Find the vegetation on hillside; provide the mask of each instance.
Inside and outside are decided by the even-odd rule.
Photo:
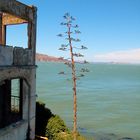
[[[44,103],[40,102],[37,102],[36,105],[36,134],[37,136],[41,136],[46,137],[51,140],[71,140],[73,139],[73,135],[72,134],[65,124],[63,120],[57,115],[53,114],[50,109],[46,108]],[[78,134],[77,133],[78,140],[85,140],[85,138],[84,138]],[[41,139],[40,137],[36,137],[36,140],[40,140]]]

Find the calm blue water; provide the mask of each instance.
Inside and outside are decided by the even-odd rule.
[[[86,135],[107,134],[116,135],[119,137],[130,137],[137,140],[140,140],[140,65],[133,65],[111,64],[88,64],[86,65],[90,70],[90,72],[86,74],[86,76],[82,78],[78,81],[78,125],[79,131]],[[51,109],[54,113],[59,114],[65,121],[68,126],[72,129],[73,119],[73,106],[72,108],[73,101],[72,90],[70,76],[71,75],[70,70],[64,64],[60,63],[49,63],[41,62],[38,63],[37,76],[37,88],[38,100],[45,102],[47,107]],[[57,74],[61,71],[66,71],[68,75],[61,75]],[[82,66],[79,63],[78,68]]]

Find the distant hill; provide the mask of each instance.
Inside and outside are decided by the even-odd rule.
[[[63,57],[58,58],[53,56],[48,56],[50,55],[36,53],[36,61],[40,61],[49,62],[63,62],[67,60],[63,59]]]

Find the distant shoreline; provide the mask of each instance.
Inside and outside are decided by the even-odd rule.
[[[58,57],[51,56],[44,54],[36,53],[36,61],[43,62],[65,62],[66,60],[62,57],[58,58]]]
[[[46,54],[36,53],[36,61],[41,62],[66,62],[67,60],[62,57],[60,57],[50,56]],[[106,62],[91,62],[91,61],[88,63],[99,64],[111,64],[118,65],[116,64],[123,65],[140,65],[140,61],[139,63],[127,62],[112,62],[114,61]]]

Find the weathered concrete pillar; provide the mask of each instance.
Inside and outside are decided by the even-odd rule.
[[[36,108],[35,110],[36,106],[36,68],[31,70],[30,81],[31,79],[30,84],[31,84],[29,98],[29,108],[30,112],[29,110],[30,129],[31,129],[30,132],[30,139],[33,140],[34,140],[35,134],[35,112]]]
[[[0,13],[0,44],[2,44],[2,13]]]
[[[22,96],[22,113],[23,115],[22,116],[24,120],[28,120],[29,119],[28,115],[29,109],[28,105],[29,106],[28,104],[29,100],[29,89],[30,89],[28,84],[27,84],[25,80],[23,80],[23,82],[22,86],[23,84],[22,91],[24,94]]]
[[[3,15],[0,11],[0,44],[5,45],[6,45],[6,25],[3,25]]]
[[[6,25],[3,25],[2,28],[2,44],[5,45],[6,45]]]
[[[37,19],[37,8],[36,7],[32,7],[33,13],[33,20],[28,22],[28,48],[31,49],[32,49],[32,53],[33,55],[32,54],[33,58],[33,66],[35,64],[35,60],[36,50],[36,33]]]

